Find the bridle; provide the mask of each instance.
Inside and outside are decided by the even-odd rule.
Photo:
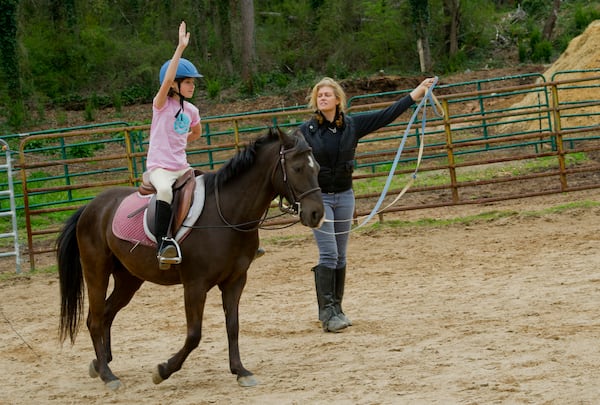
[[[292,185],[289,183],[286,162],[286,154],[299,151],[297,144],[293,147],[286,150],[283,144],[280,147],[278,161],[274,166],[271,175],[271,182],[274,183],[277,170],[280,166],[282,173],[282,179],[293,201],[291,201],[285,196],[279,196],[279,209],[284,213],[299,216],[301,211],[301,200],[312,193],[320,191],[321,187],[315,187],[304,192],[299,195]],[[238,231],[249,232],[257,230],[267,218],[268,209],[265,214],[261,219],[241,224],[231,224],[224,216],[221,209],[220,204],[218,181],[215,181],[215,190],[216,208],[221,220],[229,227]],[[241,228],[242,226],[251,224],[256,222],[256,225],[249,229]],[[291,203],[291,206],[284,205],[283,202],[284,197]],[[308,146],[305,150],[300,150],[300,152],[309,151],[313,150]]]
[[[271,177],[273,183],[278,166],[282,168],[283,182],[292,198],[292,201],[285,197],[291,205],[289,206],[283,204],[283,196],[280,195],[279,202],[279,208],[282,212],[293,215],[299,216],[301,209],[301,200],[308,195],[321,190],[320,186],[308,190],[298,195],[296,191],[288,181],[288,177],[286,163],[286,154],[299,151],[297,145],[289,149],[285,149],[283,144],[281,145],[279,153],[279,162],[274,168]],[[299,152],[312,151],[312,148],[308,147],[304,150],[300,150]]]

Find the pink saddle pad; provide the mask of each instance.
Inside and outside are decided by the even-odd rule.
[[[145,211],[151,199],[152,195],[142,196],[136,191],[124,199],[118,208],[113,219],[112,228],[113,234],[117,237],[123,240],[129,241],[135,244],[140,244],[148,246],[156,246],[156,243],[147,236],[145,231],[144,224]]]
[[[156,247],[155,238],[150,232],[146,223],[146,209],[151,200],[154,195],[142,195],[136,191],[124,199],[117,209],[113,219],[112,228],[113,234],[120,239],[128,241],[137,245],[139,244],[154,247]],[[205,194],[205,189],[203,176],[199,176],[195,177],[196,185],[194,193],[193,203],[181,227],[174,236],[175,240],[179,242],[186,238],[192,230],[192,226],[201,214],[204,206]]]

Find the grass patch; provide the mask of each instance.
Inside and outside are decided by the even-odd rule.
[[[37,268],[32,271],[28,269],[23,268],[23,262],[20,275],[14,272],[4,272],[0,273],[0,282],[13,281],[27,280],[34,276],[47,275],[53,275],[58,273],[57,265],[53,265],[42,268]]]
[[[489,180],[505,177],[514,177],[551,170],[558,168],[558,159],[553,156],[546,156],[527,161],[517,161],[510,163],[499,163],[457,168],[457,182],[462,183]],[[450,180],[448,168],[418,173],[414,185],[421,187],[431,187],[449,184]],[[356,194],[363,194],[379,192],[383,189],[387,180],[386,176],[358,180],[353,183]],[[565,162],[568,167],[579,165],[590,160],[584,151],[565,155]],[[398,189],[404,187],[410,179],[411,173],[394,174],[390,184],[390,189]],[[414,171],[416,166],[415,162],[397,165],[396,171]],[[374,172],[389,173],[392,164],[377,167]],[[447,165],[446,159],[437,163],[441,166]],[[362,169],[356,173],[371,173],[366,169]],[[460,164],[465,160],[457,158],[455,163]]]
[[[579,209],[587,209],[600,207],[600,202],[587,200],[563,204],[538,210],[518,211],[511,210],[503,211],[493,211],[467,216],[443,219],[427,218],[422,218],[414,221],[388,220],[382,223],[378,222],[371,225],[367,225],[357,232],[371,232],[375,230],[390,228],[402,228],[415,227],[419,228],[436,227],[443,227],[455,225],[470,225],[478,223],[496,221],[500,219],[514,217],[540,217],[551,214],[560,214]]]
[[[366,234],[385,229],[408,228],[435,228],[446,227],[456,225],[470,225],[485,222],[493,222],[504,218],[521,217],[540,217],[552,214],[560,214],[579,209],[588,209],[600,207],[600,201],[593,201],[587,200],[583,201],[572,202],[538,210],[519,211],[511,210],[496,210],[473,215],[442,219],[432,218],[422,218],[413,221],[393,220],[387,220],[383,222],[375,222],[371,224],[367,224],[360,228],[352,231],[354,232]],[[312,235],[292,235],[268,237],[261,237],[261,244],[281,245],[283,246],[301,242],[313,242]]]

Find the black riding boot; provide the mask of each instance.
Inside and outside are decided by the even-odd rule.
[[[312,268],[315,275],[315,281],[317,298],[319,310],[319,317],[324,331],[337,332],[342,329],[346,328],[348,324],[344,322],[339,318],[335,305],[334,293],[335,283],[335,269],[329,268],[322,265],[318,265]]]
[[[164,270],[168,269],[171,264],[179,264],[181,261],[181,254],[180,249],[176,241],[172,238],[167,236],[169,230],[172,214],[170,204],[164,201],[158,200],[156,201],[155,224],[155,235],[158,247],[157,256],[159,263],[159,267]]]
[[[346,266],[335,269],[335,295],[334,299],[335,303],[335,307],[339,318],[349,326],[352,326],[352,322],[346,316],[343,311],[341,306],[344,293],[345,282],[346,270]]]

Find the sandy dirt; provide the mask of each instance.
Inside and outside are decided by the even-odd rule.
[[[252,388],[241,388],[229,372],[224,320],[217,289],[209,294],[200,346],[189,357],[181,370],[160,385],[152,384],[151,371],[183,345],[185,329],[181,286],[167,287],[145,284],[129,305],[118,315],[113,328],[113,370],[125,385],[120,391],[110,392],[99,379],[89,378],[87,368],[94,355],[87,330],[83,327],[74,346],[58,343],[59,288],[56,274],[41,274],[0,280],[0,367],[3,376],[0,404],[58,403],[63,404],[318,404],[322,403],[359,404],[489,404],[493,403],[596,404],[600,398],[599,306],[600,282],[599,224],[600,206],[581,202],[600,202],[600,190],[477,206],[448,208],[400,214],[394,218],[403,220],[464,218],[483,212],[501,212],[509,214],[493,220],[486,219],[399,227],[363,228],[351,236],[347,291],[343,307],[355,325],[336,335],[320,331],[311,268],[318,254],[309,230],[300,226],[278,231],[261,231],[262,243],[269,253],[252,264],[240,307],[241,317],[240,346],[244,366],[253,371],[261,384]]]

